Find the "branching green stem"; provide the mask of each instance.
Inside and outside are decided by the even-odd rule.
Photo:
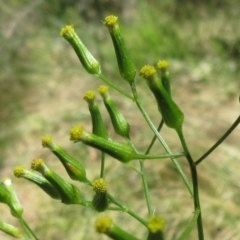
[[[123,205],[112,196],[108,193],[108,199],[114,204],[119,207],[120,207],[121,211],[128,213],[130,215],[141,223],[146,227],[148,227],[147,224],[147,222],[137,214],[125,206]]]
[[[156,136],[160,143],[161,143],[165,150],[168,154],[172,154],[171,150],[170,149],[162,137],[157,130],[147,114],[139,101],[138,96],[135,85],[134,83],[131,87],[132,87],[132,91],[138,107],[141,113],[145,119],[149,126]],[[178,172],[182,178],[190,194],[193,195],[193,191],[192,186],[188,179],[181,168],[181,167],[178,162],[175,158],[171,158],[171,159],[175,166]]]
[[[240,122],[240,116],[238,116],[238,117],[235,121],[231,126],[223,135],[209,150],[198,159],[195,163],[197,166],[200,163],[209,155],[226,139],[238,125]]]
[[[149,189],[146,177],[144,165],[144,160],[139,159],[140,168],[141,176],[143,184],[144,193],[145,197],[148,210],[149,217],[152,216],[153,211],[152,210],[151,200],[150,198]],[[127,138],[126,140],[128,141],[136,152],[137,152],[136,148],[135,147],[132,143],[130,139]]]
[[[102,73],[98,75],[97,76],[107,84],[117,91],[121,93],[123,95],[132,100],[134,100],[134,99],[131,95],[127,93],[122,89],[120,88],[116,85],[104,75]]]
[[[178,129],[177,132],[183,148],[190,168],[192,180],[193,187],[193,191],[194,205],[195,212],[199,211],[199,214],[197,219],[198,235],[198,239],[200,240],[204,240],[204,236],[202,218],[201,209],[199,197],[198,177],[197,171],[197,167],[195,163],[192,158],[187,146],[182,130],[183,129]]]
[[[22,218],[19,218],[19,221],[21,225],[25,231],[28,236],[29,236],[29,233],[35,240],[39,240],[39,238],[35,235],[34,231],[30,228],[26,221]]]
[[[101,154],[101,167],[100,174],[100,178],[104,178],[104,174],[105,164],[105,154],[103,151]]]

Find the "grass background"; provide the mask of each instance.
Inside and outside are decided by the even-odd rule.
[[[75,206],[66,206],[51,199],[30,183],[13,177],[12,170],[17,164],[29,167],[31,159],[39,157],[46,159],[47,164],[68,180],[67,174],[53,155],[41,147],[41,137],[47,134],[52,134],[55,141],[85,164],[89,178],[93,180],[99,176],[99,152],[79,144],[74,144],[69,141],[68,133],[71,126],[80,123],[91,131],[90,117],[87,106],[82,97],[86,90],[96,89],[102,82],[94,77],[87,75],[69,45],[59,34],[61,27],[73,23],[78,34],[101,64],[104,74],[128,91],[128,86],[119,76],[113,48],[107,30],[101,22],[109,13],[119,16],[122,31],[138,70],[145,64],[152,64],[161,59],[167,59],[170,63],[174,99],[185,113],[184,131],[194,159],[200,157],[222,134],[239,115],[239,84],[240,32],[239,23],[240,5],[237,0],[225,1],[152,0],[148,1],[112,1],[106,0],[100,1],[28,0],[0,2],[1,37],[0,60],[1,68],[0,77],[1,101],[0,124],[0,145],[1,177],[10,176],[25,210],[24,215],[40,239],[108,239],[96,234],[93,228],[94,220],[100,215],[86,208]],[[206,239],[240,239],[240,230],[239,139],[239,126],[234,133],[212,154],[199,167],[200,190]],[[166,220],[166,239],[177,239],[191,218],[193,209],[191,199],[172,163],[168,160],[147,162],[146,168],[153,206],[156,212]],[[137,175],[125,166],[109,158],[107,162],[107,179],[111,193],[142,216],[148,216],[140,180]],[[112,90],[112,95],[131,126],[131,136],[137,148],[144,151],[152,138],[152,134],[133,103]],[[137,77],[136,82],[144,105],[153,122],[157,125],[160,119],[153,97],[142,79]],[[141,238],[145,232],[141,226],[124,213],[107,212],[121,227]],[[180,144],[173,131],[164,127],[162,134],[173,151],[181,151]],[[11,217],[8,208],[0,204],[1,220],[18,226],[16,220]],[[113,132],[109,119],[99,97],[99,103],[112,138],[120,140]],[[79,184],[84,198],[91,199],[93,192]],[[189,170],[185,160],[181,158],[180,163],[187,174]],[[0,239],[12,239],[1,232]],[[197,239],[195,230],[189,239]],[[152,150],[159,153],[159,144]]]

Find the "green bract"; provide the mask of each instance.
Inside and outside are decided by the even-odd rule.
[[[84,96],[84,101],[85,99],[88,103],[88,105],[92,120],[92,133],[100,137],[107,139],[109,138],[108,133],[108,132],[102,119],[102,117],[99,109],[97,103],[96,105],[95,97],[96,93],[92,91],[87,91]]]
[[[107,27],[111,36],[115,51],[119,69],[121,75],[123,79],[124,79],[131,84],[133,83],[136,75],[136,70],[130,54],[126,46],[122,35],[118,24],[118,18],[115,16],[111,15],[107,17],[106,16],[104,24]]]
[[[90,182],[87,178],[86,176],[86,172],[84,166],[80,163],[82,162],[78,161],[70,155],[61,147],[52,141],[52,140],[51,136],[46,136],[42,139],[42,143],[43,147],[48,147],[61,162],[62,163],[71,179],[90,184]]]
[[[51,197],[54,199],[60,199],[58,192],[55,189],[50,182],[36,172],[32,170],[30,171],[23,168],[25,167],[19,166],[18,166],[14,168],[14,175],[19,178],[24,178],[32,182],[38,186],[46,193]]]
[[[80,192],[78,188],[72,184],[67,182],[56,173],[48,168],[44,163],[42,159],[36,159],[32,161],[32,166],[31,164],[32,169],[40,172],[54,187],[58,193],[61,199],[62,203],[69,204],[81,204],[82,202],[81,198],[80,197]]]
[[[142,68],[140,72],[140,76],[141,76],[147,80],[147,83],[150,89],[154,95],[158,105],[159,110],[162,115],[164,121],[167,126],[174,129],[178,132],[181,131],[182,126],[184,119],[184,115],[180,109],[172,99],[171,97],[164,88],[161,82],[158,78],[157,75],[156,70],[153,66],[147,65]]]
[[[68,25],[63,28],[62,29],[60,33],[71,45],[75,51],[80,61],[87,72],[91,74],[98,75],[101,73],[101,69],[100,64],[96,60],[91,54],[82,42],[76,33],[73,27],[73,25]]]
[[[108,88],[108,87],[103,85],[99,87],[99,92],[103,98],[104,103],[107,110],[111,119],[112,124],[116,133],[121,136],[124,137],[129,138],[130,129],[130,125],[118,109],[115,103],[112,99],[109,93]]]

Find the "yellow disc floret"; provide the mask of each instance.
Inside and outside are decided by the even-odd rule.
[[[84,95],[83,99],[87,101],[91,101],[95,99],[96,93],[97,92],[93,91],[89,90],[90,91],[87,91]]]
[[[95,228],[97,232],[102,233],[106,233],[109,229],[111,226],[113,222],[111,218],[106,216],[104,216],[99,218],[98,218],[96,222],[95,223]]]
[[[70,131],[70,140],[76,141],[80,141],[81,140],[81,136],[82,136],[84,130],[82,126],[80,125],[79,125],[72,127],[72,129]]]
[[[151,77],[156,74],[156,70],[154,66],[149,65],[145,65],[140,71],[140,74],[139,75],[144,78],[148,78]]]
[[[114,16],[115,15],[111,15],[106,17],[104,22],[105,26],[110,27],[114,26],[117,22],[118,21],[118,17]]]
[[[108,93],[109,87],[105,85],[100,85],[102,86],[99,86],[98,90],[101,95],[106,93],[107,91]]]
[[[92,185],[93,185],[93,190],[97,193],[102,193],[106,192],[107,188],[107,184],[105,180],[102,178],[95,180]]]
[[[19,178],[23,176],[24,174],[25,168],[22,166],[18,166],[14,168],[13,171],[14,175]]]
[[[42,146],[45,147],[50,146],[48,145],[52,144],[52,136],[49,135],[42,138]]]
[[[31,165],[31,169],[33,170],[37,170],[42,167],[42,163],[43,165],[44,163],[43,159],[39,158],[37,159],[32,160]]]
[[[157,65],[157,67],[161,70],[165,70],[169,67],[169,63],[168,62],[164,60],[160,60]]]
[[[148,222],[148,226],[149,230],[153,233],[155,233],[159,231],[162,231],[163,230],[165,226],[165,222],[164,221],[161,217],[157,216],[152,216],[149,220]]]
[[[75,31],[73,27],[73,25],[66,25],[65,27],[61,29],[60,35],[63,37],[69,39],[67,38],[72,38],[73,36],[73,34]]]

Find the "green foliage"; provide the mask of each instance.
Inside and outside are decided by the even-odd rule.
[[[60,98],[57,88],[60,84],[65,90],[70,85],[69,80],[73,75],[80,72],[81,81],[85,81],[86,75],[79,69],[77,59],[70,51],[66,57],[66,44],[59,40],[59,28],[66,23],[76,24],[76,29],[91,50],[97,45],[99,49],[93,50],[93,55],[97,57],[103,66],[104,73],[108,73],[113,82],[120,85],[126,91],[124,83],[118,79],[120,74],[116,73],[117,65],[113,63],[114,56],[110,46],[110,40],[106,37],[107,33],[103,28],[99,29],[100,21],[94,22],[98,13],[89,2],[88,16],[79,14],[78,9],[73,4],[63,8],[58,6],[58,0],[52,8],[50,2],[46,2],[33,10],[24,18],[19,21],[20,31],[14,30],[7,39],[5,32],[1,33],[1,44],[7,47],[1,50],[1,63],[4,70],[0,76],[2,96],[1,101],[5,107],[2,112],[4,119],[1,123],[1,137],[0,142],[2,159],[6,159],[5,152],[10,143],[13,148],[15,142],[23,135],[32,133],[38,136],[49,130],[53,133],[61,128],[68,129],[69,125],[77,123],[80,119],[88,122],[90,118],[84,109],[81,116],[76,116],[74,108],[66,112],[63,118],[70,122],[63,126],[59,124],[59,118],[48,119],[44,121],[34,117],[24,120],[25,113],[29,111],[37,111],[37,103],[40,99],[35,102],[30,102],[29,94],[42,95],[36,90],[42,86],[47,96],[51,95],[51,103]],[[237,79],[237,69],[234,65],[238,58],[238,47],[237,31],[223,30],[219,26],[215,30],[216,39],[222,40],[223,44],[214,42],[209,35],[211,23],[220,26],[228,21],[228,26],[236,26],[236,20],[226,15],[214,14],[210,6],[199,5],[207,20],[200,23],[201,14],[197,15],[189,21],[190,12],[194,16],[193,6],[178,8],[173,1],[164,1],[156,6],[153,2],[147,5],[144,1],[140,1],[138,6],[130,10],[136,17],[135,10],[142,13],[139,18],[127,18],[122,20],[121,25],[128,23],[127,27],[122,27],[123,35],[138,69],[145,63],[155,63],[160,57],[169,59],[172,67],[172,79],[193,79],[192,92],[200,93],[195,83],[206,81],[210,85],[223,85],[230,95],[235,97],[235,90],[228,89],[229,85]],[[174,225],[171,221],[166,230],[167,236],[181,235],[185,228],[192,229],[189,216],[185,216],[181,223]],[[131,197],[138,201],[141,195],[142,189],[134,185],[132,192],[126,193],[124,184],[116,180],[114,185],[119,184],[118,189],[121,201]],[[122,166],[116,165],[120,168],[112,170],[112,166],[107,165],[105,174],[115,172],[117,176],[127,181],[136,183],[136,180],[125,178],[134,174],[127,169],[119,170]],[[8,15],[13,19],[16,13],[28,8],[28,1],[9,1],[10,8],[19,10]],[[149,184],[155,189],[159,174],[147,168]],[[139,140],[143,145],[151,137],[149,132],[143,133],[144,136],[137,137],[137,132],[133,126],[131,135]],[[166,178],[165,184],[174,182],[177,172],[166,167]],[[72,233],[68,230],[72,224],[60,219],[57,225],[67,232],[65,239]],[[70,146],[76,149],[75,155],[89,154],[92,158],[91,150]],[[153,103],[148,101],[148,96],[144,95],[149,115],[154,112]],[[180,202],[173,206],[176,217],[181,208]],[[35,231],[45,239],[54,239],[45,236],[49,233],[45,232],[41,235],[41,227]],[[122,111],[124,105],[119,97],[115,99]],[[61,79],[65,84],[59,82],[54,86],[51,78]],[[138,82],[140,96],[145,86],[141,88],[144,83]],[[90,214],[87,210],[83,210],[86,221]],[[89,86],[97,88],[96,82],[89,82]],[[24,127],[17,128],[17,123],[25,122]],[[211,75],[204,71],[206,66],[211,69]],[[6,15],[0,15],[3,22],[7,21]],[[171,234],[171,223],[177,233]],[[70,215],[68,210],[62,210],[72,218],[74,211]],[[230,213],[225,224],[232,221]],[[173,93],[181,83],[175,83]],[[85,198],[91,200],[91,191]],[[85,22],[92,18],[91,26]],[[32,157],[31,150],[25,157]],[[41,17],[45,12],[49,13],[45,18]],[[205,65],[198,63],[203,58]],[[221,35],[231,36],[229,40]],[[201,102],[194,103],[201,108]],[[122,218],[116,218],[116,224]],[[29,26],[34,23],[35,29]],[[124,171],[130,173],[124,176]],[[219,208],[215,209],[217,216]],[[85,227],[92,229],[92,225]],[[189,169],[184,164],[184,169]],[[46,90],[48,86],[52,90]],[[176,182],[172,186],[176,188]],[[55,239],[61,239],[57,235]],[[101,15],[98,19],[103,20]],[[141,145],[140,150],[145,148]],[[229,3],[227,10],[231,7]],[[151,160],[147,165],[152,164]],[[79,221],[76,216],[75,221]],[[161,211],[160,207],[156,210]],[[52,216],[56,215],[53,211]]]

